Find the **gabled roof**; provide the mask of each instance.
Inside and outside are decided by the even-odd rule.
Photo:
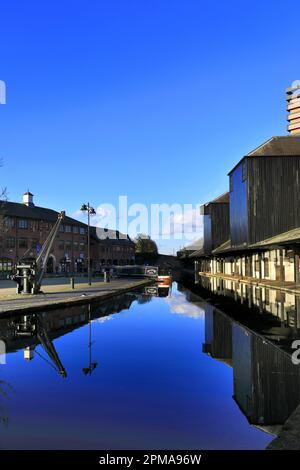
[[[231,174],[244,158],[251,157],[257,157],[266,156],[273,157],[280,156],[278,157],[287,156],[300,156],[300,135],[289,135],[285,136],[275,136],[271,138],[258,147],[251,151],[240,159],[236,165],[232,168],[228,174]]]
[[[265,142],[261,145],[247,154],[247,156],[300,156],[300,135],[298,136],[286,135],[288,136],[277,136],[273,137]]]
[[[0,215],[15,217],[26,218],[38,220],[43,220],[51,222],[55,222],[57,220],[59,212],[54,210],[33,205],[27,206],[26,204],[6,201],[0,201]],[[87,225],[77,220],[67,216],[65,216],[63,223],[81,226],[85,226]]]

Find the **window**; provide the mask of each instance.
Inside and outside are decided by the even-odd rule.
[[[79,245],[77,241],[75,241],[73,245],[74,245],[74,250],[76,250],[77,251],[79,247]]]
[[[64,250],[65,246],[64,240],[60,240],[59,243],[59,248],[60,250]]]
[[[85,243],[82,243],[81,241],[80,245],[80,249],[82,252],[85,248]]]
[[[68,225],[65,225],[65,232],[67,233],[71,233],[72,229],[72,226]]]
[[[0,271],[11,271],[12,269],[12,260],[6,259],[0,259]]]
[[[80,234],[86,234],[86,228],[84,227],[80,227]]]
[[[66,241],[65,246],[66,250],[71,250],[72,248],[72,241],[68,241],[70,240]]]
[[[20,238],[18,244],[19,248],[27,248],[28,244],[28,240],[25,238]]]
[[[27,229],[28,227],[28,220],[26,219],[19,219],[18,222],[18,227],[23,229]]]
[[[6,217],[4,222],[6,227],[11,228],[13,228],[15,225],[15,219],[11,217]]]
[[[59,228],[59,232],[64,232],[65,231],[65,227],[62,223]]]
[[[247,178],[247,160],[245,159],[242,163],[242,181],[245,181]]]
[[[8,237],[6,243],[7,248],[14,248],[15,246],[15,238],[13,237]]]
[[[31,227],[33,231],[35,231],[39,230],[39,220],[33,220],[31,223]]]
[[[229,176],[229,183],[230,189],[229,189],[231,193],[233,191],[233,187],[232,174]]]
[[[79,233],[79,227],[77,226],[73,226],[73,233]]]

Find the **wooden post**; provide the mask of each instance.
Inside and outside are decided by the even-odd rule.
[[[259,270],[259,278],[261,281],[262,277],[262,258],[261,253],[258,253]]]
[[[299,269],[299,255],[300,254],[296,253],[294,255],[294,264],[295,276],[294,276],[296,284],[299,284],[300,280]]]
[[[280,270],[280,281],[283,282],[284,282],[285,278],[284,280],[284,273],[283,256],[283,251],[281,248],[279,251]]]

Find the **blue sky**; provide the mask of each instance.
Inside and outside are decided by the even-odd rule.
[[[4,164],[0,171],[2,186],[7,186],[9,199],[17,202],[28,187],[34,194],[36,204],[75,213],[83,202],[90,201],[96,208],[103,203],[117,204],[119,195],[128,195],[128,203],[187,203],[196,204],[209,200],[228,189],[227,173],[242,155],[272,136],[286,134],[285,88],[300,77],[297,47],[300,38],[299,21],[294,2],[271,1],[254,1],[150,0],[30,1],[22,2],[11,0],[0,5],[0,78],[7,84],[7,104],[0,107],[0,155]],[[181,242],[158,241],[161,251],[170,251]]]

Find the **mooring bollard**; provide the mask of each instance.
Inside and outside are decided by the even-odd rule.
[[[74,277],[71,277],[70,280],[71,289],[74,290],[75,286],[75,282]]]

